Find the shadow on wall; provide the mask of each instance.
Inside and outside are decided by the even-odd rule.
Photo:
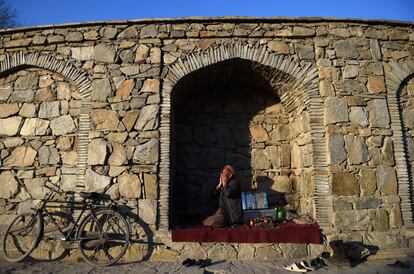
[[[201,223],[202,219],[211,214],[218,208],[218,201],[212,198],[210,194],[214,187],[218,182],[222,167],[226,164],[231,164],[236,170],[244,192],[256,187],[260,191],[267,191],[270,195],[270,201],[286,203],[286,199],[280,192],[272,190],[273,178],[282,167],[281,160],[274,155],[267,155],[281,153],[282,142],[278,136],[289,133],[272,133],[278,126],[288,121],[286,114],[269,82],[262,77],[252,66],[251,61],[239,60],[230,60],[203,69],[183,78],[174,88],[173,95],[172,130],[171,146],[173,158],[171,159],[173,174],[173,184],[171,188],[171,198],[170,223],[174,226],[196,225]],[[265,150],[267,145],[272,146],[273,150]],[[286,165],[285,170],[291,168]]]

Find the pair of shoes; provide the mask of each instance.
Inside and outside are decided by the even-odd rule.
[[[199,268],[203,268],[210,265],[211,264],[211,260],[209,259],[202,259],[196,260],[188,258],[182,262],[183,267],[184,266],[189,267],[194,266],[198,266]]]
[[[311,266],[308,262],[304,261],[299,261],[301,262],[297,263],[296,262],[289,265],[284,266],[283,268],[286,270],[294,272],[306,272],[315,270],[315,268]]]

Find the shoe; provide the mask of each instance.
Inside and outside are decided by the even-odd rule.
[[[189,267],[195,265],[196,261],[192,259],[188,258],[186,259],[182,262],[183,267],[184,266]]]
[[[290,265],[283,266],[284,269],[289,271],[296,272],[308,272],[308,269],[304,268],[304,267],[297,263],[293,263]]]
[[[316,269],[310,265],[307,261],[300,261],[299,264],[301,266],[309,271],[312,271]]]
[[[327,266],[323,259],[322,259],[318,257],[318,258],[311,260],[310,265],[315,269],[319,269],[323,267]]]
[[[199,268],[203,268],[208,266],[211,265],[211,261],[210,259],[207,259],[203,260],[198,260],[203,262],[199,265]]]

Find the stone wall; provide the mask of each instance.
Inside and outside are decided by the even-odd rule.
[[[197,177],[196,190],[190,193],[209,203],[205,190],[215,181],[219,167],[208,152],[219,147],[219,162],[237,165],[247,185],[285,193],[289,203],[301,212],[313,215],[331,239],[351,239],[388,248],[413,246],[412,215],[412,179],[413,145],[412,100],[413,92],[411,76],[414,72],[414,35],[412,23],[323,19],[267,19],[215,18],[91,23],[4,30],[0,38],[0,147],[1,176],[4,186],[0,190],[0,225],[4,226],[16,214],[24,210],[43,194],[42,183],[48,181],[59,185],[67,191],[87,190],[105,192],[120,204],[126,205],[146,224],[157,240],[163,243],[153,254],[157,256],[184,254],[192,245],[169,244],[170,202],[181,194],[174,191],[185,185],[183,177]],[[231,106],[221,107],[210,113],[225,124],[244,122],[244,136],[236,136],[224,126],[216,127],[200,122],[202,106],[211,91],[217,91],[218,101],[224,100]],[[253,257],[266,257],[261,250],[278,253],[278,246],[249,245]],[[219,249],[230,249],[236,253],[227,257],[244,258],[240,245],[217,245]],[[227,77],[222,68],[246,68],[242,77]],[[182,151],[200,151],[194,162]],[[238,146],[237,137],[244,137],[243,147]],[[221,97],[224,92],[232,94],[231,98]],[[195,162],[203,163],[198,168],[190,166]],[[237,96],[237,92],[244,89],[246,94]]]

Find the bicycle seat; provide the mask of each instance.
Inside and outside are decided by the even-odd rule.
[[[99,194],[100,193],[94,192],[80,192],[80,196],[85,199],[88,198],[95,199],[93,198],[98,198]]]

